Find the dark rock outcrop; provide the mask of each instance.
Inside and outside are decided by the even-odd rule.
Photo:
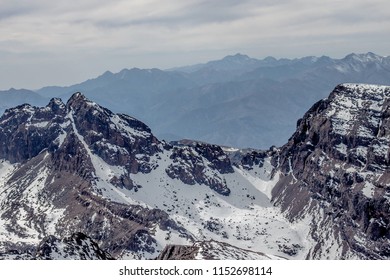
[[[112,260],[114,259],[111,255],[104,251],[99,248],[98,244],[89,237],[82,233],[78,232],[79,233],[75,233],[68,237],[66,237],[61,240],[52,235],[44,238],[38,246],[34,259],[41,260],[57,260],[61,259],[82,260]]]
[[[177,245],[167,245],[164,249],[159,255],[156,259],[159,260],[194,260],[199,250],[199,247],[195,246]]]

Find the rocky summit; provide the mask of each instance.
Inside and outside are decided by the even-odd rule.
[[[170,143],[157,139],[147,125],[127,115],[114,113],[89,100],[80,93],[75,93],[65,105],[60,99],[52,99],[46,107],[36,107],[25,104],[5,111],[0,120],[0,259],[264,259],[390,259],[389,198],[390,87],[358,84],[343,84],[336,87],[329,97],[316,103],[297,124],[297,130],[284,146],[266,151],[242,150],[194,141],[181,141]]]
[[[390,202],[390,174],[389,170],[390,138],[390,87],[353,84],[345,84],[337,86],[328,99],[320,101],[312,107],[298,123],[297,131],[282,149],[279,158],[279,170],[283,174],[273,190],[273,200],[292,221],[306,219],[309,226],[309,234],[314,242],[312,248],[308,253],[307,258],[323,258],[330,255],[334,258],[361,258],[378,259],[390,257]]]

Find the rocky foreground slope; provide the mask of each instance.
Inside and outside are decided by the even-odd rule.
[[[0,119],[0,258],[86,258],[93,259],[116,258],[122,259],[177,258],[184,254],[185,258],[242,259],[286,258],[291,259],[386,259],[390,257],[389,206],[389,175],[390,87],[365,85],[344,84],[337,87],[328,98],[315,104],[298,123],[297,130],[286,145],[266,151],[245,151],[190,141],[170,144],[157,139],[145,124],[126,115],[114,114],[76,92],[66,104],[55,98],[44,108],[23,105],[6,111]],[[72,235],[82,239],[84,245],[73,246]]]

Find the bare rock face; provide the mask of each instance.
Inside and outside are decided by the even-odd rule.
[[[311,217],[311,237],[318,243],[309,253],[308,258],[319,258],[326,255],[326,250],[337,250],[338,258],[390,258],[390,175],[389,171],[390,119],[390,87],[347,84],[337,86],[328,99],[320,101],[312,107],[298,123],[297,131],[280,152],[280,169],[283,175],[273,191],[273,201],[281,207],[291,221]],[[324,238],[331,242],[323,242]]]
[[[75,233],[70,236],[66,237],[61,240],[53,236],[49,236],[44,238],[38,246],[36,254],[34,259],[41,260],[59,260],[63,259],[80,260],[111,260],[114,258],[109,254],[103,251],[99,248],[98,244],[89,237],[82,233]]]
[[[157,258],[157,260],[193,260],[197,259],[212,260],[260,260],[283,259],[277,256],[271,256],[264,254],[260,252],[256,252],[236,247],[224,242],[210,241],[205,241],[201,242],[197,242],[192,245],[183,246],[177,245],[170,245],[166,246],[164,250],[160,254]]]
[[[167,245],[164,249],[159,255],[156,259],[159,260],[194,260],[199,250],[199,247],[195,246],[183,245]]]
[[[63,123],[65,112],[65,106],[57,99],[52,99],[48,106],[41,108],[34,107],[26,104],[15,108],[6,110],[1,118],[0,137],[0,158],[7,159],[12,163],[25,161],[39,154],[44,149],[55,149],[57,145],[55,141],[61,130],[60,123]]]
[[[228,173],[232,171],[232,167],[228,158],[221,150],[216,148],[214,153],[212,153],[212,146],[204,145],[204,150],[199,147],[196,149],[189,147],[173,147],[173,151],[171,156],[172,162],[166,170],[167,175],[172,178],[181,180],[184,183],[190,185],[201,184],[205,184],[218,193],[227,196],[230,194],[230,190],[226,185],[223,179],[219,174]],[[223,167],[228,164],[230,168]],[[202,149],[204,156],[200,152]]]
[[[148,164],[149,157],[162,150],[159,146],[160,142],[153,136],[149,128],[143,123],[135,119],[123,114],[115,115],[110,111],[97,105],[97,104],[86,99],[82,94],[77,93],[67,102],[67,109],[72,113],[74,125],[82,136],[86,144],[91,147],[91,151],[100,157],[109,164],[114,165],[124,165],[129,172],[134,173],[141,172],[148,173],[153,167]],[[145,156],[142,162],[136,159],[137,153]]]

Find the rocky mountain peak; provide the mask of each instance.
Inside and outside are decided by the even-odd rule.
[[[367,52],[369,53],[362,53],[360,54],[352,53],[348,55],[344,58],[344,60],[352,63],[363,63],[363,64],[375,62],[380,62],[385,58],[383,57],[371,52]]]
[[[25,235],[34,240],[35,245],[21,246],[25,248],[36,247],[38,241],[49,235],[57,236],[43,240],[50,241],[46,247],[55,248],[65,236],[78,232],[85,233],[116,256],[122,254],[157,255],[156,247],[162,249],[161,237],[173,231],[185,242],[193,239],[192,235],[170,218],[166,212],[183,207],[176,196],[182,187],[187,195],[199,187],[213,195],[206,194],[207,203],[216,196],[229,196],[230,192],[224,175],[234,172],[229,160],[219,146],[205,144],[193,146],[174,146],[158,140],[151,132],[147,125],[136,119],[124,114],[115,114],[91,101],[80,93],[75,93],[65,105],[60,99],[52,99],[46,107],[34,107],[26,104],[9,110],[0,119],[0,158],[4,164],[0,164],[0,175],[5,174],[0,183],[0,200],[3,207],[0,211],[0,221],[6,220],[7,228],[11,229],[21,241]],[[187,206],[179,210],[189,217],[197,210]],[[0,254],[3,240],[7,245],[8,230],[4,234],[0,229]],[[26,222],[21,229],[18,225],[19,220]],[[52,220],[52,213],[59,218]],[[50,249],[48,258],[53,258]],[[161,233],[153,238],[156,231]],[[122,239],[119,243],[111,241]],[[127,237],[123,239],[124,231]]]
[[[290,159],[297,157],[292,161],[301,166],[309,155],[313,155],[320,151],[325,154],[335,159],[351,164],[360,168],[375,170],[386,168],[389,162],[390,130],[390,86],[385,86],[358,84],[341,84],[335,88],[328,98],[320,101],[313,106],[298,123],[297,130],[283,150],[286,161],[285,168],[289,170],[294,168]]]
[[[328,233],[313,233],[313,238],[318,240],[329,234],[333,236],[334,244],[339,243],[343,250],[371,258],[385,258],[389,256],[389,235],[390,167],[390,86],[358,84],[343,84],[336,87],[328,98],[315,104],[298,123],[297,131],[282,149],[279,157],[282,176],[273,191],[273,200],[283,208],[291,219],[301,219],[310,213],[329,227]],[[324,254],[323,249],[313,250],[312,256]],[[365,244],[361,243],[359,238],[366,240]],[[346,243],[340,243],[340,238]]]
[[[235,63],[238,63],[248,61],[252,59],[248,56],[240,53],[238,53],[234,55],[230,55],[223,58],[223,60],[228,61]]]
[[[74,100],[89,100],[80,92],[75,92],[71,97],[68,102],[72,102]]]
[[[76,92],[69,98],[67,104],[66,103],[67,108],[71,108],[76,109],[74,108],[79,108],[82,106],[89,105],[93,105],[94,103],[90,101],[87,97],[80,92]]]
[[[333,121],[333,129],[336,133],[344,135],[352,133],[365,138],[372,138],[377,136],[381,128],[382,122],[386,118],[389,113],[390,90],[390,86],[377,86],[361,84],[344,84],[335,88],[335,89],[328,99],[329,105],[325,112],[326,117]]]
[[[62,101],[60,98],[52,98],[49,103],[47,107],[49,107],[53,112],[58,113],[60,111],[61,111],[65,110],[66,106]]]
[[[291,140],[296,144],[308,141],[313,145],[319,143],[321,139],[320,135],[314,135],[313,139],[307,138],[310,133],[320,133],[321,130],[325,130],[323,136],[325,140],[329,140],[330,135],[334,135],[339,141],[343,140],[352,144],[358,144],[356,141],[352,143],[352,138],[358,138],[366,144],[367,141],[376,138],[381,138],[387,133],[384,129],[389,114],[390,90],[390,86],[385,86],[361,84],[341,84],[334,89],[328,98],[320,101],[313,106],[298,123],[298,128]],[[314,123],[318,125],[313,127]]]

